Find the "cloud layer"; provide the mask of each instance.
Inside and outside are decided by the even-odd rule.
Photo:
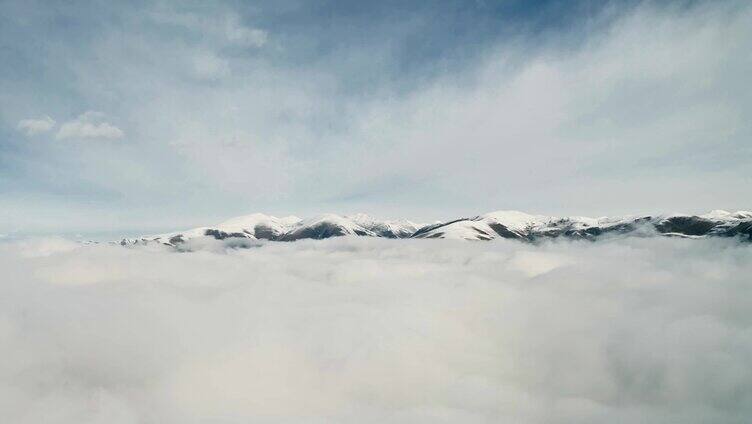
[[[0,344],[4,349],[0,368],[0,421],[17,423],[368,422],[442,422],[599,423],[605,421],[667,423],[743,423],[752,413],[752,372],[747,364],[752,352],[752,299],[748,278],[752,270],[752,249],[724,240],[634,239],[600,243],[556,243],[533,247],[509,242],[467,243],[340,238],[319,242],[272,243],[247,250],[185,253],[106,246],[82,246],[62,240],[38,240],[0,244]]]

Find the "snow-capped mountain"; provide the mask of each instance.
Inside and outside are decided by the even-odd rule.
[[[120,244],[124,245],[156,242],[173,246],[177,246],[189,240],[201,238],[211,238],[219,240],[234,239],[266,240],[277,241],[293,241],[303,239],[322,239],[339,236],[365,236],[391,238],[408,238],[423,226],[407,220],[378,220],[364,214],[358,214],[351,216],[343,216],[332,214],[326,214],[303,220],[294,216],[279,218],[258,213],[234,218],[214,226],[202,227],[178,232],[121,240]]]
[[[742,211],[732,213],[724,211],[713,211],[708,214],[696,216],[683,214],[677,214],[650,216],[603,217],[599,218],[577,217],[558,217],[526,214],[518,211],[497,211],[471,218],[465,218],[422,228],[411,237],[418,238],[439,238],[477,240],[489,240],[497,238],[503,238],[533,241],[543,238],[551,238],[562,237],[574,239],[588,239],[592,240],[609,235],[628,234],[639,235],[656,235],[688,237],[720,236],[727,237],[733,236],[752,237],[752,212]]]
[[[692,238],[711,237],[737,237],[746,241],[752,241],[752,212],[745,211],[731,212],[717,210],[703,215],[674,214],[650,216],[603,217],[599,218],[577,217],[559,217],[527,214],[519,211],[497,211],[469,218],[461,218],[429,225],[417,224],[408,220],[378,220],[364,214],[345,216],[326,214],[304,220],[294,216],[279,218],[258,213],[234,218],[214,226],[202,227],[179,232],[121,240],[122,245],[156,243],[177,246],[194,239],[292,241],[304,239],[322,239],[340,236],[360,236],[394,238],[433,238],[470,240],[515,239],[529,242],[551,238],[559,238],[595,240],[604,237],[620,235],[635,235],[648,236],[657,235]]]

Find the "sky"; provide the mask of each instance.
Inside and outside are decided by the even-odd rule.
[[[383,218],[445,219],[509,208],[538,214],[599,216],[620,214],[752,209],[747,193],[752,181],[752,4],[744,1],[681,2],[495,1],[378,2],[330,1],[188,2],[4,1],[0,1],[0,234],[147,233],[211,224],[236,215],[259,212],[277,215],[364,212]]]

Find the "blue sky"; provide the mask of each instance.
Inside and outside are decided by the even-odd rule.
[[[751,116],[752,8],[747,2],[525,2],[521,1],[371,2],[65,2],[1,1],[0,6],[0,233],[138,233],[205,224],[243,213],[299,214],[368,212],[378,216],[438,219],[502,209],[518,209],[536,213],[594,215],[752,208],[745,196],[752,178]]]

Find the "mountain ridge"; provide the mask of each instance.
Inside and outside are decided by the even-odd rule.
[[[613,236],[660,236],[694,238],[719,237],[736,237],[744,241],[752,242],[752,211],[729,212],[717,209],[702,215],[672,214],[590,218],[577,216],[565,217],[528,214],[520,211],[500,210],[471,217],[464,217],[431,224],[421,224],[408,220],[379,220],[364,214],[347,215],[325,214],[306,219],[290,216],[280,218],[258,213],[232,218],[216,225],[157,235],[121,239],[118,243],[124,246],[140,244],[158,243],[178,248],[190,240],[207,239],[238,241],[246,240],[291,241],[307,239],[323,239],[342,236],[357,236],[402,239],[435,239],[490,240],[502,238],[529,242],[558,238],[593,240]]]

